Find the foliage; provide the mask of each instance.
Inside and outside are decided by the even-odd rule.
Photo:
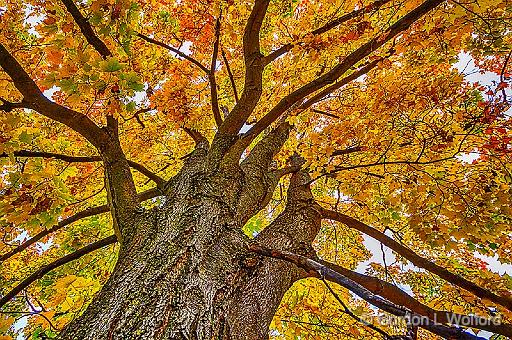
[[[295,151],[302,157],[311,176],[314,197],[322,206],[348,214],[392,236],[423,256],[485,288],[510,297],[512,277],[489,266],[481,256],[492,257],[503,264],[512,264],[512,183],[510,99],[512,35],[510,30],[512,5],[504,0],[448,1],[416,21],[412,26],[346,71],[349,76],[370,65],[368,72],[312,102],[304,101],[287,112],[286,118],[294,130],[275,160],[276,167],[284,167]],[[57,103],[83,113],[98,125],[105,126],[107,115],[118,118],[122,147],[128,159],[143,165],[166,180],[175,174],[195,145],[185,131],[196,130],[211,140],[217,129],[212,111],[210,76],[182,53],[209,70],[214,46],[216,21],[221,15],[219,53],[214,65],[219,111],[224,114],[233,108],[244,85],[243,35],[254,1],[182,1],[86,0],[75,4],[111,52],[106,58],[94,49],[62,1],[4,0],[0,5],[0,42],[12,53],[44,93]],[[7,73],[0,73],[0,90],[4,111],[0,115],[0,196],[1,254],[6,254],[17,245],[84,209],[105,204],[107,200],[101,161],[73,162],[52,158],[18,156],[19,150],[96,157],[96,149],[75,131],[28,109],[13,109],[8,106],[23,99]],[[392,24],[422,3],[417,0],[387,1],[377,8],[368,0],[271,1],[260,33],[261,53],[268,55],[285,45],[291,48],[264,68],[262,97],[246,124],[247,129],[264,117],[283,97],[329,71],[354,50],[385,31]],[[52,338],[63,326],[81,312],[108,277],[116,260],[116,246],[109,246],[60,267],[35,282],[5,306],[0,317],[0,339],[8,339],[22,333],[38,340],[43,333]],[[510,324],[511,312],[415,268],[396,254],[392,263],[374,262],[362,234],[336,222],[325,221],[314,245],[320,257],[350,269],[358,269],[411,290],[414,297],[431,308],[489,317],[491,306]],[[357,324],[320,280],[308,279],[297,282],[286,294],[269,331],[272,338],[297,339],[349,338],[366,339],[379,335]],[[40,267],[114,232],[110,217],[96,214],[59,229],[2,263],[0,274],[1,294],[5,293]],[[244,230],[252,238],[283,209],[288,181],[283,177],[269,204],[246,224]],[[344,288],[332,287],[357,316],[375,311]],[[363,13],[321,34],[309,33],[333,19],[362,8]],[[469,81],[460,65],[472,60],[482,72],[488,72],[481,82]],[[138,192],[152,188],[154,184],[138,171],[132,171]],[[384,326],[389,334],[402,331]],[[250,153],[258,138],[245,151]]]

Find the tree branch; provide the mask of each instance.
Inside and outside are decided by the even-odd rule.
[[[426,161],[421,161],[417,160],[413,161],[389,161],[379,162],[379,161],[372,163],[354,165],[346,166],[336,166],[334,170],[323,174],[318,177],[320,177],[328,175],[332,175],[336,173],[341,171],[372,167],[376,166],[397,165],[424,165],[433,164],[450,160],[454,159],[460,152],[459,149],[454,155],[437,159]],[[315,178],[315,180],[319,178]]]
[[[221,49],[221,53],[229,78],[233,92],[235,100],[235,103],[238,103],[239,100],[238,93],[236,86],[236,85],[233,74],[226,56],[224,49]]]
[[[101,162],[102,160],[101,156],[73,156],[62,154],[55,153],[51,152],[44,152],[25,150],[13,151],[13,154],[16,157],[33,157],[50,158],[64,161],[69,163],[86,162]],[[157,187],[161,188],[165,184],[165,180],[152,172],[148,169],[142,165],[136,162],[128,160],[128,164],[134,169],[138,171],[144,175],[157,184]],[[5,153],[0,154],[0,158],[4,158],[9,157],[9,154]]]
[[[512,325],[508,324],[495,324],[487,319],[482,318],[475,315],[469,316],[443,311],[434,310],[428,306],[423,304],[396,286],[378,278],[358,273],[332,263],[320,259],[316,259],[317,262],[335,271],[359,284],[375,294],[380,296],[399,306],[403,306],[417,314],[424,316],[441,323],[448,324],[452,323],[457,320],[469,320],[468,324],[462,325],[465,327],[470,327],[484,330],[510,337],[512,337]]]
[[[257,243],[264,246],[277,248],[281,250],[308,252],[312,252],[311,245],[318,233],[321,227],[321,215],[318,209],[322,209],[314,201],[310,186],[310,177],[307,171],[300,170],[293,173],[290,179],[286,197],[286,205],[282,213],[277,216],[273,222],[262,230],[254,239]],[[292,166],[302,166],[303,160],[298,156],[292,156],[291,160]],[[276,245],[284,244],[287,248],[281,248]]]
[[[229,135],[236,135],[253,111],[259,101],[262,91],[262,75],[264,66],[262,63],[262,55],[260,51],[260,44],[259,37],[260,31],[270,0],[256,0],[245,28],[243,40],[243,45],[245,69],[244,89],[241,95],[240,99],[231,112],[226,118],[219,130],[221,133]]]
[[[313,105],[318,102],[325,97],[330,94],[351,82],[364,75],[377,66],[384,58],[378,58],[365,65],[344,78],[327,87],[310,98],[300,105],[298,109],[305,110]]]
[[[0,102],[2,102],[2,105],[0,105],[0,110],[4,111],[5,112],[10,112],[15,109],[20,108],[25,108],[25,105],[22,103],[16,103],[10,102],[2,98],[0,98]]]
[[[460,287],[472,293],[482,299],[487,299],[512,311],[512,299],[502,296],[500,296],[477,285],[456,274],[452,273],[446,269],[418,255],[408,248],[381,232],[349,216],[327,209],[321,209],[323,218],[334,220],[344,224],[365,234],[375,239],[402,256],[417,266],[426,269],[442,278],[452,284]]]
[[[107,115],[107,127],[100,128],[85,115],[55,103],[45,97],[35,83],[12,55],[0,43],[0,65],[13,80],[16,87],[24,97],[22,102],[26,108],[32,109],[49,118],[62,123],[79,133],[89,141],[100,153],[103,161],[108,200],[111,207],[114,221],[114,229],[120,241],[123,242],[121,229],[129,228],[138,207],[137,194],[128,162],[120,144],[117,121],[113,116]]]
[[[335,150],[332,154],[331,156],[339,156],[353,153],[362,151],[363,149],[363,148],[359,146],[355,146],[353,147],[349,147],[345,149],[339,150]]]
[[[125,235],[132,235],[131,232],[134,227],[134,220],[140,209],[139,201],[137,196],[137,192],[131,171],[129,163],[122,149],[119,137],[119,132],[118,119],[108,114],[106,118],[107,124],[102,130],[109,136],[110,143],[104,150],[100,150],[104,168],[105,180],[105,185],[107,192],[107,198],[112,214],[114,231],[121,245],[125,243]]]
[[[418,315],[409,311],[403,307],[396,305],[370,291],[356,282],[325,266],[307,257],[288,252],[266,248],[254,243],[249,246],[249,250],[264,256],[284,260],[293,263],[306,271],[309,276],[325,279],[338,284],[348,289],[366,301],[388,313],[401,317],[419,317],[422,322],[421,327],[443,337],[453,339],[460,339],[483,340],[483,338],[472,335],[459,328],[451,327],[435,323],[431,320],[424,320]]]
[[[346,57],[337,65],[328,72],[289,94],[279,101],[277,105],[273,108],[252,127],[246,134],[256,136],[269,126],[293,105],[309,95],[329,84],[333,83],[352,67],[396,36],[407,29],[417,20],[433,9],[441,4],[446,0],[427,0],[422,4],[397,21],[397,22],[389,27],[386,31],[367,42]]]
[[[109,206],[107,204],[95,207],[92,207],[77,213],[61,221],[52,227],[41,231],[34,236],[10,251],[0,256],[0,263],[21,252],[33,244],[39,241],[45,237],[81,219],[104,213],[109,211]],[[139,199],[141,202],[161,195],[161,190],[154,188],[156,189],[150,189],[139,194]]]
[[[363,15],[375,10],[377,10],[385,4],[392,0],[379,0],[363,8],[353,11],[333,20],[318,28],[309,33],[309,34],[314,36],[322,34],[346,22]],[[264,57],[263,61],[264,65],[267,65],[276,59],[288,52],[294,47],[294,43],[289,43],[282,46],[268,55]]]
[[[166,182],[166,180],[151,171],[141,164],[130,160],[128,160],[128,163],[130,167],[138,171],[149,179],[153,181],[157,186],[157,188],[162,189]]]
[[[99,150],[103,150],[109,142],[108,137],[94,122],[84,115],[80,113],[55,103],[46,98],[35,83],[12,55],[5,48],[1,43],[0,46],[0,65],[13,81],[15,86],[24,97],[22,103],[16,105],[20,107],[32,109],[51,119],[59,122],[69,127],[80,134],[85,138]]]
[[[272,197],[275,188],[279,182],[279,179],[286,173],[279,171],[269,171],[274,158],[286,141],[291,130],[291,125],[284,121],[267,135],[253,147],[248,156],[241,162],[240,166],[244,174],[245,182],[239,197],[239,206],[243,209],[238,209],[237,216],[240,216],[240,220],[244,221],[269,203]],[[236,146],[229,152],[237,152],[235,159],[238,159],[245,146],[240,147]]]
[[[26,288],[32,283],[41,278],[52,270],[77,259],[87,254],[118,241],[115,235],[112,235],[108,237],[90,244],[51,263],[42,267],[33,273],[21,282],[5,295],[0,298],[0,308],[4,306],[9,301]]]
[[[342,306],[345,314],[349,315],[350,317],[360,323],[378,333],[384,337],[384,339],[386,339],[390,338],[390,335],[385,332],[381,329],[366,321],[362,319],[353,313],[334,290],[332,289],[325,279],[322,279],[322,280],[329,291],[334,297]]]
[[[220,37],[220,33],[222,13],[221,12],[216,21],[215,28],[215,38],[210,69],[209,74],[209,78],[211,94],[211,101],[212,109],[214,117],[217,127],[221,126],[223,122],[220,112],[218,100],[217,86],[216,81],[215,72],[218,55],[219,49]]]
[[[85,37],[88,43],[105,59],[113,55],[103,41],[98,38],[87,19],[82,15],[72,0],[61,0],[70,14],[71,14],[74,20],[77,24],[79,26],[80,30]]]
[[[142,39],[148,42],[159,46],[167,49],[181,57],[186,60],[192,63],[202,70],[208,76],[210,72],[207,68],[198,61],[192,57],[188,55],[176,48],[154,39],[142,34],[143,33],[137,33],[137,36]]]
[[[198,131],[197,130],[186,127],[182,127],[183,130],[193,139],[196,144],[196,145],[207,141],[206,137],[205,137]]]

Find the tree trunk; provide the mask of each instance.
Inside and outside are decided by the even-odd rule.
[[[236,169],[224,172],[230,175],[214,176],[191,166],[179,174],[162,206],[139,214],[133,221],[133,233],[124,236],[116,266],[110,278],[83,314],[67,326],[61,334],[62,339],[261,339],[268,338],[268,327],[285,292],[303,273],[290,263],[273,259],[259,257],[246,249],[250,240],[241,230],[246,218],[241,220],[239,211],[241,189],[245,181],[243,172]],[[314,224],[316,231],[309,233],[289,228],[289,219],[286,211],[272,224],[276,226],[261,234],[260,243],[287,250],[305,252],[319,226],[319,214],[293,214],[296,223],[308,225]],[[306,236],[304,241],[295,240],[298,234]],[[300,209],[300,205],[296,204],[293,209]],[[243,210],[254,210],[253,206]]]

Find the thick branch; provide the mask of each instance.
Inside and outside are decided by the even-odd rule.
[[[19,253],[26,249],[33,244],[39,241],[45,237],[81,219],[104,213],[109,211],[109,207],[106,203],[105,205],[94,207],[89,208],[83,211],[77,213],[61,221],[55,225],[48,229],[44,229],[34,236],[10,251],[0,256],[0,263]],[[139,199],[141,202],[161,195],[160,190],[155,188],[143,192],[139,194]]]
[[[248,131],[247,135],[252,135],[256,136],[277,119],[293,105],[321,88],[334,82],[352,67],[396,36],[400,33],[409,28],[412,24],[431,10],[443,3],[446,0],[427,0],[421,5],[407,14],[390,27],[383,33],[367,42],[343,59],[343,61],[326,73],[291,93],[285,97],[273,108],[254,126]]]
[[[262,91],[262,78],[263,68],[259,37],[261,27],[269,4],[269,0],[256,0],[249,18],[246,25],[243,40],[243,45],[245,68],[245,73],[244,88],[242,93],[240,99],[231,112],[226,118],[220,129],[221,133],[229,135],[236,135],[253,111],[259,101]]]
[[[252,149],[247,157],[241,163],[243,169],[246,166],[253,165],[265,171],[267,171],[274,157],[280,150],[288,138],[290,132],[292,127],[288,122],[282,121],[278,126],[261,139]]]
[[[330,155],[333,156],[338,156],[345,155],[353,153],[362,151],[363,149],[363,148],[359,146],[355,146],[353,147],[349,147],[345,149],[337,150],[336,150]]]
[[[346,77],[342,79],[327,87],[310,98],[298,107],[300,108],[298,109],[305,110],[325,97],[330,94],[351,82],[364,75],[377,66],[383,59],[380,58],[373,61],[355,71]]]
[[[270,0],[255,0],[255,3],[249,18],[246,25],[244,32],[243,42],[244,58],[246,62],[247,67],[254,55],[260,55],[260,43],[259,36],[261,27],[267,11]]]
[[[50,158],[64,161],[69,163],[86,162],[99,162],[103,159],[99,156],[73,156],[62,154],[55,153],[51,152],[42,152],[26,150],[13,151],[13,156],[18,157],[33,157]],[[165,180],[152,172],[148,169],[142,165],[136,162],[128,160],[129,165],[156,183],[157,187],[161,187],[165,184]],[[1,153],[0,158],[9,157],[8,153]]]
[[[297,109],[302,110],[306,110],[311,106],[316,103],[327,95],[349,83],[356,79],[365,74],[378,65],[378,63],[383,59],[379,59],[373,61],[362,67],[346,77],[340,80],[328,87],[318,93],[297,107]],[[266,128],[269,127],[262,125],[258,126],[259,122],[244,135],[245,144],[247,144]],[[340,118],[333,115],[327,114],[335,118]],[[321,112],[316,110],[312,110],[315,112]],[[291,106],[290,109],[291,110],[293,106]],[[324,112],[320,113],[328,114]],[[274,121],[270,122],[270,124]]]
[[[107,116],[107,127],[99,128],[94,122],[84,115],[48,100],[13,56],[6,50],[4,46],[0,44],[0,64],[5,71],[13,80],[16,87],[24,97],[22,102],[26,108],[32,109],[49,118],[62,123],[79,133],[98,149],[101,155],[105,170],[105,179],[109,203],[113,214],[114,228],[119,239],[122,243],[122,235],[119,227],[124,228],[129,225],[138,207],[137,195],[130,168],[122,149],[119,140],[117,120],[111,116]]]
[[[104,59],[105,59],[113,54],[110,51],[103,41],[100,40],[93,30],[90,24],[86,18],[82,15],[72,0],[61,0],[62,2],[77,24],[79,26],[80,30],[85,37],[88,43],[93,46]]]
[[[455,274],[440,266],[420,256],[408,248],[381,232],[355,219],[346,215],[330,210],[322,209],[322,217],[340,222],[365,234],[375,239],[410,261],[417,266],[426,269],[442,278],[452,284],[460,287],[474,294],[480,298],[489,300],[506,308],[512,311],[512,299],[498,295],[481,287],[470,281],[460,276]]]
[[[271,171],[270,167],[274,158],[286,141],[291,130],[291,125],[284,121],[279,126],[262,138],[254,147],[240,165],[243,171],[246,184],[240,193],[239,206],[237,213],[241,221],[245,221],[249,217],[269,203],[280,178],[287,173],[280,171]],[[239,159],[239,154],[241,150],[231,150],[230,152],[238,152],[234,159]],[[237,146],[232,148],[235,149],[239,147]]]
[[[5,295],[0,298],[0,308],[2,307],[9,301],[26,288],[32,283],[41,278],[46,274],[56,268],[80,258],[85,255],[108,245],[115,243],[117,239],[115,235],[113,235],[88,245],[51,263],[47,265],[42,267],[33,273],[31,275],[21,282]]]
[[[512,325],[506,324],[495,324],[487,319],[476,316],[465,316],[455,313],[434,310],[428,306],[423,304],[396,286],[387,282],[374,277],[358,273],[337,265],[318,259],[316,261],[350,279],[364,287],[370,291],[382,297],[399,306],[403,306],[417,314],[424,316],[441,323],[448,324],[458,320],[466,320],[470,322],[462,326],[480,329],[510,337],[512,337]]]
[[[203,65],[198,61],[192,57],[189,56],[183,52],[176,48],[154,39],[140,33],[137,33],[137,36],[142,39],[148,42],[159,46],[167,49],[181,57],[186,60],[192,63],[198,67],[204,72],[208,75],[209,75],[210,71]]]
[[[209,78],[211,94],[211,101],[212,109],[214,117],[217,127],[221,126],[223,121],[220,112],[218,100],[217,86],[216,81],[215,72],[218,55],[219,49],[220,37],[220,33],[221,15],[216,19],[215,32],[215,38],[210,69],[209,74]]]
[[[66,125],[83,136],[92,144],[101,151],[108,143],[108,137],[94,122],[84,115],[80,113],[57,104],[46,98],[35,83],[17,61],[5,48],[1,43],[0,45],[0,65],[7,74],[12,78],[15,86],[24,97],[22,103],[24,108],[32,109],[49,118]]]
[[[322,34],[346,22],[375,10],[377,10],[385,4],[391,1],[389,0],[379,0],[371,4],[366,7],[353,11],[333,20],[318,28],[309,33],[309,34],[314,36]],[[282,46],[268,55],[264,57],[264,66],[288,52],[294,47],[294,43],[289,43]]]
[[[388,313],[401,317],[420,316],[400,306],[396,305],[373,293],[359,284],[335,271],[307,257],[285,251],[275,250],[263,247],[256,244],[250,244],[249,250],[264,256],[284,260],[293,263],[307,272],[311,276],[328,280],[348,289],[366,301]],[[484,340],[482,338],[472,335],[458,328],[441,325],[429,320],[420,319],[423,321],[422,327],[440,336],[451,339],[459,339]]]
[[[123,244],[125,240],[124,236],[130,234],[133,229],[134,225],[133,221],[140,209],[139,202],[135,185],[128,161],[122,149],[119,137],[119,128],[117,119],[111,115],[107,115],[107,125],[102,129],[109,137],[110,142],[108,146],[105,150],[101,150],[101,155],[103,162],[105,178],[105,184],[107,192],[107,199],[111,210],[113,221],[113,227],[119,242]]]
[[[255,238],[256,242],[261,245],[294,252],[299,251],[294,249],[300,249],[304,252],[312,252],[311,245],[321,227],[321,215],[318,209],[322,209],[314,202],[310,186],[310,177],[306,170],[299,171],[293,173],[291,177],[286,196],[286,206],[282,213],[269,225],[262,230]],[[303,164],[303,160],[297,156],[292,156],[292,166],[299,166]],[[276,244],[287,244],[288,248],[277,248]]]
[[[193,139],[196,144],[196,145],[207,141],[206,137],[205,137],[198,131],[194,129],[186,127],[182,127],[183,130]]]
[[[2,102],[2,105],[0,105],[0,110],[7,112],[9,112],[15,109],[20,108],[25,108],[25,105],[22,103],[16,103],[10,102],[2,98],[0,98],[0,102]]]
[[[358,316],[352,312],[339,296],[330,286],[325,279],[322,280],[329,291],[334,297],[342,306],[344,310],[343,312],[349,316],[353,319],[365,326],[371,329],[384,337],[384,339],[389,339],[392,337],[391,336],[379,328],[370,323],[369,323]]]

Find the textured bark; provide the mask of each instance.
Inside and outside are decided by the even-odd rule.
[[[268,327],[284,293],[304,273],[294,265],[273,259],[261,258],[247,250],[250,241],[241,230],[248,217],[255,213],[252,199],[239,200],[249,178],[254,186],[259,180],[236,164],[227,162],[215,172],[208,170],[207,147],[203,144],[190,156],[181,172],[166,187],[166,203],[162,206],[133,216],[131,227],[122,226],[122,230],[129,230],[121,244],[119,259],[110,278],[81,317],[72,322],[61,334],[62,339],[260,339],[268,337]],[[304,253],[318,231],[321,216],[318,212],[306,209],[301,213],[297,213],[302,201],[308,205],[311,198],[308,185],[302,185],[303,177],[294,174],[289,193],[293,208],[286,209],[261,237],[261,242],[285,250],[291,250]],[[265,189],[261,189],[256,201],[266,196]],[[273,190],[262,180],[261,186]],[[289,234],[291,224],[297,229]],[[302,235],[299,241],[295,235]]]

